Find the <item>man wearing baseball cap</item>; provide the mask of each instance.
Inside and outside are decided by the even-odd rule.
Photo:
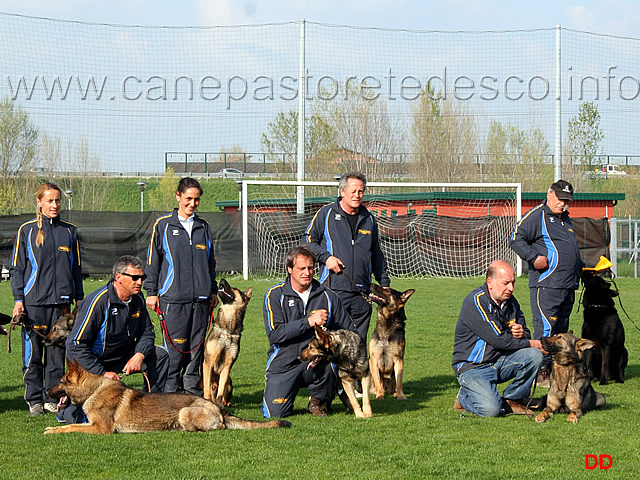
[[[529,266],[529,282],[534,340],[568,331],[570,314],[574,305],[575,291],[578,287],[581,270],[584,265],[580,257],[578,242],[567,209],[573,198],[573,186],[565,180],[559,180],[552,184],[547,193],[546,201],[527,212],[515,228],[509,241],[511,247]],[[538,380],[538,385],[548,387],[549,375],[551,367],[551,356],[547,355]]]

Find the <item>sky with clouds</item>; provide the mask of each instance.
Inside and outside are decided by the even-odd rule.
[[[316,78],[372,75],[388,79],[411,73],[424,80],[431,75],[456,76],[478,80],[491,77],[501,89],[501,95],[486,100],[483,89],[468,103],[481,119],[491,116],[522,128],[540,124],[548,140],[553,144],[555,124],[555,104],[548,88],[545,94],[525,95],[522,102],[506,96],[506,79],[537,79],[537,88],[555,76],[555,26],[606,36],[567,31],[562,34],[563,92],[575,84],[577,101],[563,103],[564,123],[575,114],[582,96],[582,77],[603,82],[603,96],[626,78],[624,94],[598,104],[607,133],[605,149],[608,154],[637,155],[640,93],[637,47],[640,14],[635,2],[620,0],[584,1],[580,3],[540,0],[533,2],[486,0],[313,0],[185,0],[0,0],[0,13],[4,13],[2,69],[0,95],[13,95],[20,75],[27,75],[22,96],[16,96],[44,131],[68,141],[81,131],[102,162],[122,171],[139,168],[145,162],[161,168],[166,152],[218,152],[235,145],[256,153],[267,125],[280,110],[297,108],[295,97],[283,99],[276,87],[275,98],[257,98],[254,91],[231,103],[232,90],[229,78],[260,78],[298,75],[298,27],[291,23],[304,19],[313,24],[307,31],[307,64]],[[185,75],[195,78],[214,74],[230,83],[218,102],[207,98],[177,102],[169,95],[160,102],[146,80]],[[87,78],[110,79],[101,102],[80,101],[85,97],[53,102],[46,90],[53,92],[53,75],[60,75],[72,93],[76,85],[89,85]],[[119,25],[200,27],[271,24],[262,28],[130,29]],[[396,118],[410,119],[409,103],[388,102]],[[15,15],[112,25],[118,27],[50,22]],[[484,34],[480,43],[472,39],[477,35],[457,32],[509,31],[498,35]],[[124,97],[124,85],[141,94],[143,99]],[[27,84],[41,96],[24,98]],[[334,28],[334,24],[390,30]]]
[[[289,22],[304,19],[308,21],[343,25],[424,30],[499,30],[549,28],[559,24],[567,28],[614,35],[639,37],[640,10],[636,1],[612,0],[569,2],[542,0],[531,2],[488,0],[325,0],[321,2],[317,0],[193,0],[189,1],[155,0],[0,0],[0,12],[88,22],[152,26],[204,26],[254,24]]]

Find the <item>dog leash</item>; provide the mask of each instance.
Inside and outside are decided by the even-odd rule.
[[[11,344],[11,332],[17,328],[18,326],[22,326],[28,333],[35,333],[43,339],[47,337],[39,332],[30,325],[25,322],[28,318],[26,314],[19,314],[11,318],[8,328],[8,336],[7,343],[8,353],[12,353]]]
[[[160,321],[162,331],[165,337],[176,351],[183,354],[188,354],[193,352],[199,349],[202,345],[208,336],[214,317],[214,309],[211,310],[210,321],[204,336],[200,343],[194,348],[188,351],[183,351],[177,348],[170,337],[164,316],[158,305],[157,304],[155,311]]]
[[[345,277],[362,297],[367,301],[367,303],[371,304],[372,302],[367,294],[364,293],[360,288],[346,272],[346,268],[344,264],[340,264],[341,270],[338,274],[341,274],[345,276]],[[332,273],[336,273],[334,272],[332,271]]]
[[[628,314],[624,308],[623,304],[622,304],[620,292],[613,278],[611,278],[611,282],[615,286],[615,290],[618,294],[617,296],[618,302],[621,308],[625,315],[631,322],[636,329],[640,331],[640,329],[633,320]],[[585,307],[609,307],[604,305],[585,305],[583,301],[583,297],[584,295],[585,289],[583,289],[580,297],[577,311],[579,312],[580,306],[581,304]]]
[[[147,391],[150,392],[151,392],[151,388],[150,383],[148,376],[145,372],[138,372],[142,374],[145,381],[146,387],[147,385]],[[121,381],[124,376],[128,376],[128,374],[123,373],[119,375]]]

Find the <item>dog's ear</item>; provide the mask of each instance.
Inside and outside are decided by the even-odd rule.
[[[408,289],[401,294],[401,300],[404,304],[415,292],[415,289]]]
[[[572,335],[573,335],[573,330],[569,330],[568,333]]]
[[[71,311],[71,315],[74,319],[77,317],[78,309],[78,303],[76,303],[76,304],[72,312]]]
[[[68,315],[70,313],[69,306],[68,304],[63,304],[62,309],[62,315]]]
[[[331,335],[327,333],[323,327],[318,325],[315,325],[315,333],[316,337],[325,349],[329,349],[331,345]]]
[[[582,358],[582,353],[586,350],[593,348],[597,345],[594,341],[584,338],[580,338],[576,343],[576,351],[578,355],[579,358]]]
[[[245,296],[249,299],[251,298],[253,290],[253,287],[249,287],[244,293]]]

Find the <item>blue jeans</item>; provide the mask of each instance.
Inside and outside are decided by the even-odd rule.
[[[458,399],[464,409],[471,413],[480,416],[496,417],[504,414],[503,399],[518,400],[528,397],[533,383],[543,362],[543,355],[541,351],[535,348],[524,348],[513,353],[501,356],[495,363],[483,365],[464,371],[457,378],[461,388],[458,394]],[[506,388],[501,397],[496,385],[514,379]]]

